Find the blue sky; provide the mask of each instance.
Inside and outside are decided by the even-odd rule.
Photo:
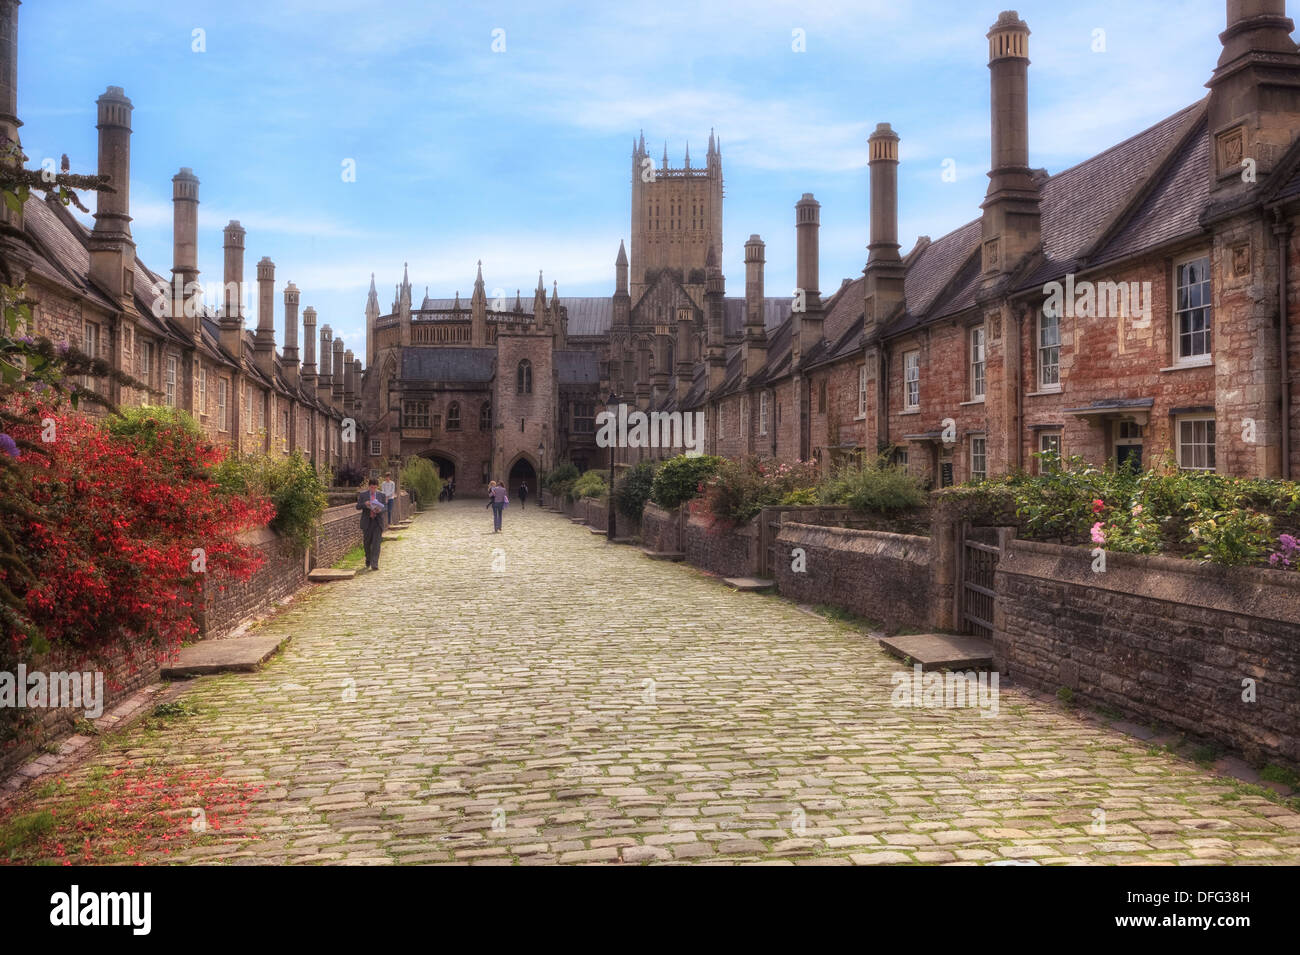
[[[248,229],[246,277],[263,255],[277,264],[277,341],[281,335],[280,290],[289,279],[352,349],[363,352],[365,293],[374,271],[384,312],[407,261],[416,297],[468,296],[480,257],[488,289],[533,289],[539,269],[567,295],[610,295],[618,240],[628,238],[632,139],[643,129],[652,155],[680,165],[686,141],[702,164],[710,128],[722,139],[725,186],[723,261],[730,295],[743,294],[743,241],[753,232],[767,240],[767,294],[784,294],[794,286],[793,204],[808,190],[822,202],[821,287],[826,292],[862,272],[868,231],[866,137],[883,120],[901,134],[900,233],[905,252],[921,233],[936,238],[978,215],[989,159],[987,31],[1003,6],[970,2],[810,2],[434,3],[411,0],[225,0],[219,1],[27,0],[20,9],[19,104],[24,148],[33,161],[67,152],[77,172],[92,172],[96,161],[95,99],[109,85],[123,86],[135,105],[131,189],[134,234],[142,260],[159,272],[171,267],[171,175],[189,165],[201,180],[199,263],[206,281],[221,277],[221,227],[234,217]],[[1018,6],[1030,29],[1030,163],[1057,173],[1200,98],[1217,58],[1225,16],[1223,0],[1049,1]],[[356,182],[343,182],[343,161],[356,160]],[[956,182],[942,180],[943,161],[955,161]],[[805,31],[806,52],[792,50],[795,29]],[[206,52],[192,51],[195,29],[204,30]],[[496,29],[504,30],[505,51],[491,50]],[[1093,52],[1097,30],[1104,31],[1104,52]]]

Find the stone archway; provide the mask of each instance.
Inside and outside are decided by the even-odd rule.
[[[434,449],[420,452],[420,456],[429,460],[438,468],[439,474],[443,481],[456,478],[459,470],[457,458],[453,455]]]
[[[514,459],[507,473],[506,480],[507,491],[511,494],[517,494],[521,483],[527,483],[530,495],[536,496],[538,486],[538,475],[537,470],[531,458],[525,454],[520,454]]]

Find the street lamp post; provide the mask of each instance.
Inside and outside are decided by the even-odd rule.
[[[615,473],[614,460],[614,453],[617,442],[612,440],[607,449],[609,460],[609,480],[607,492],[607,541],[613,541],[616,535],[616,524],[614,494]],[[616,408],[619,398],[612,390],[606,400],[607,409],[611,415],[617,414]]]
[[[537,485],[538,501],[537,505],[539,509],[544,506],[542,476],[545,472],[545,446],[543,441],[539,442],[538,451],[538,465],[539,471],[537,481]]]

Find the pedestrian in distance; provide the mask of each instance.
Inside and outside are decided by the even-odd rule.
[[[502,528],[502,512],[509,502],[507,493],[504,484],[494,480],[490,482],[488,506],[493,510],[494,528],[494,533],[500,532]]]
[[[386,499],[378,487],[378,480],[372,477],[368,483],[368,489],[359,492],[356,507],[361,513],[361,528],[367,569],[377,571],[386,509]]]
[[[396,494],[396,485],[392,478],[391,472],[386,472],[380,488],[381,493],[385,496],[387,511],[386,515],[387,519],[387,524],[391,526],[393,519],[393,511]]]
[[[521,482],[518,494],[521,506],[522,510],[526,505],[528,490],[526,482]]]

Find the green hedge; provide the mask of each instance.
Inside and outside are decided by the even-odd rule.
[[[214,469],[214,477],[224,493],[241,495],[260,494],[270,498],[276,509],[270,528],[306,546],[310,546],[321,516],[327,505],[326,489],[311,462],[296,450],[287,456],[259,454],[243,456],[229,455]]]
[[[616,484],[615,495],[615,504],[621,514],[630,518],[640,520],[646,503],[650,498],[656,470],[656,462],[645,460],[630,467]]]
[[[426,458],[414,456],[407,460],[401,471],[400,476],[402,486],[413,492],[420,507],[431,507],[438,499],[443,483],[437,468]]]
[[[721,457],[709,455],[680,455],[662,462],[655,474],[651,491],[651,500],[662,508],[674,508],[700,495],[703,491],[703,483],[714,475],[723,461]]]

